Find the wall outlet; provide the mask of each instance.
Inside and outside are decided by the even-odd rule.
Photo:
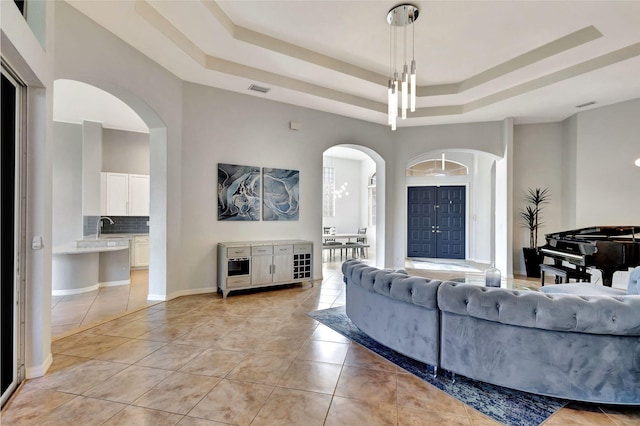
[[[149,221],[146,221],[146,226],[149,226]]]

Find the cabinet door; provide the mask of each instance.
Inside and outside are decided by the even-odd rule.
[[[107,172],[101,172],[100,181],[100,215],[103,216],[108,215],[107,208]]]
[[[293,280],[293,255],[277,255],[273,257],[273,264],[275,269],[273,272],[273,282],[287,282]]]
[[[252,256],[251,261],[251,284],[253,285],[268,284],[272,282],[272,261],[273,257],[269,255],[264,256]]]
[[[134,267],[140,267],[149,266],[149,236],[142,236],[140,237],[134,237]]]
[[[129,174],[129,216],[149,216],[150,186],[150,180],[148,175],[143,175]]]
[[[107,195],[106,200],[107,206],[106,211],[108,215],[115,216],[125,216],[129,215],[128,210],[129,188],[129,183],[128,174],[116,173],[106,173],[106,183]]]

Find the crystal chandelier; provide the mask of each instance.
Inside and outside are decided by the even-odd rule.
[[[391,9],[387,15],[387,21],[390,26],[390,78],[388,84],[388,123],[394,131],[396,128],[398,115],[402,119],[406,119],[407,109],[413,112],[415,111],[416,97],[416,63],[414,55],[415,51],[414,45],[415,35],[413,24],[419,15],[419,10],[416,6],[409,4],[399,4]],[[399,27],[404,27],[404,36],[402,53],[404,63],[401,75],[398,74],[397,59],[399,54],[398,47],[398,31]],[[412,24],[412,41],[411,45],[412,51],[412,60],[409,68],[407,61],[407,52],[408,48],[407,37],[407,27]]]

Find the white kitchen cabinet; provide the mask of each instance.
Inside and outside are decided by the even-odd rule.
[[[132,239],[131,246],[131,264],[132,268],[139,268],[141,269],[148,268],[149,264],[149,235],[137,235]]]
[[[106,216],[107,214],[107,173],[101,171],[100,180],[100,216]]]
[[[128,174],[106,172],[106,215],[115,216],[124,216],[128,215],[129,191],[129,178]]]
[[[312,241],[292,240],[284,241],[258,241],[218,243],[218,287],[225,298],[231,290],[237,290],[308,281],[313,279],[312,257],[313,245]],[[246,266],[242,268],[235,267],[242,262],[247,262]],[[242,249],[241,255],[234,254]]]
[[[101,172],[101,214],[111,216],[149,216],[150,188],[150,180],[148,175],[142,175],[121,173],[105,172]]]
[[[146,175],[129,174],[129,216],[149,216],[150,192],[150,177]]]

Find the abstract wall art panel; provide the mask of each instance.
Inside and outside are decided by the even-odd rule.
[[[267,168],[263,168],[263,220],[268,221],[294,221],[299,219],[299,170],[294,170]]]
[[[218,220],[256,221],[260,219],[260,167],[225,164],[218,163]]]

